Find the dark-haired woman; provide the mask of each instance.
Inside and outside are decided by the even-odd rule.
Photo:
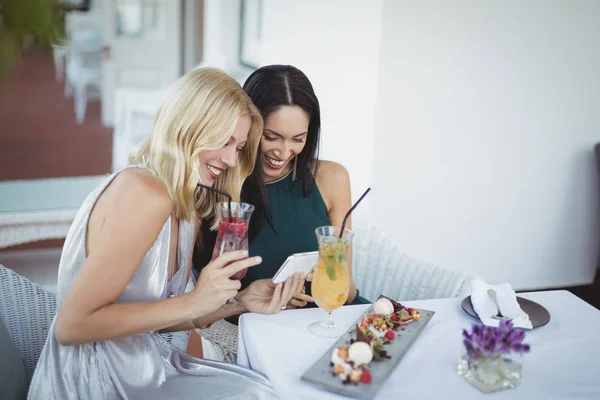
[[[318,249],[315,228],[326,225],[341,226],[345,214],[351,206],[350,180],[347,170],[336,162],[318,160],[318,148],[320,132],[320,106],[310,81],[302,71],[290,65],[269,65],[256,70],[245,82],[244,89],[261,113],[265,122],[255,170],[245,183],[242,190],[242,199],[256,206],[250,225],[250,254],[262,256],[262,264],[249,270],[242,282],[242,288],[256,280],[272,278],[287,257],[294,253],[313,251]],[[214,245],[215,233],[209,230],[206,223],[201,232],[202,241],[195,254],[194,267],[206,265]],[[310,285],[306,284],[303,291],[296,294],[287,305],[287,309],[314,305],[310,293]],[[366,299],[360,297],[352,279],[346,304],[369,303]],[[352,227],[349,220],[346,227]]]

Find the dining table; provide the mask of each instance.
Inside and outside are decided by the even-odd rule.
[[[378,399],[545,399],[600,399],[600,311],[566,290],[553,290],[521,293],[517,295],[536,302],[550,311],[550,321],[545,325],[526,331],[524,343],[530,344],[531,350],[524,355],[521,382],[516,388],[484,394],[456,373],[458,360],[465,353],[462,332],[481,322],[461,309],[462,298],[450,298],[407,301],[398,300],[407,307],[435,311],[434,315],[394,368],[374,398]],[[300,379],[325,352],[329,352],[337,339],[314,336],[308,329],[309,324],[325,317],[326,312],[317,308],[283,310],[273,315],[250,313],[241,315],[238,328],[238,365],[251,369],[267,377],[281,399],[328,400],[348,398],[309,384]],[[343,306],[332,313],[335,323],[342,328],[351,328],[367,309],[368,305]]]

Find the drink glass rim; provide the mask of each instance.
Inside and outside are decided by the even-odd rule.
[[[317,235],[326,237],[333,236],[337,237],[341,228],[340,226],[332,225],[326,225],[318,227],[314,230]],[[333,228],[334,232],[337,230],[337,234],[331,235],[324,235],[319,232],[319,231],[324,228]],[[344,228],[344,234],[342,235],[342,239],[346,237],[348,237],[348,235],[354,235],[354,231],[348,228]]]
[[[230,202],[228,201],[222,201],[217,203],[217,207],[227,210],[229,209],[229,204],[244,205],[248,207],[245,207],[244,211],[250,211],[255,209],[255,208],[252,204],[244,202],[234,201]]]

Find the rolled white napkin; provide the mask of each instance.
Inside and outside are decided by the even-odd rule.
[[[493,289],[496,293],[496,298],[503,316],[507,317],[512,319],[513,326],[528,329],[532,329],[532,324],[528,315],[521,308],[517,300],[516,294],[508,283],[497,285],[490,285],[479,279],[473,279],[471,282],[471,301],[475,311],[484,325],[491,326],[499,326],[501,320],[493,318],[497,313],[497,308],[489,294],[487,289]]]

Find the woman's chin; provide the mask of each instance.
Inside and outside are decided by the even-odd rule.
[[[209,176],[201,176],[201,181],[200,183],[205,186],[212,187],[213,187],[216,181],[216,180]]]

